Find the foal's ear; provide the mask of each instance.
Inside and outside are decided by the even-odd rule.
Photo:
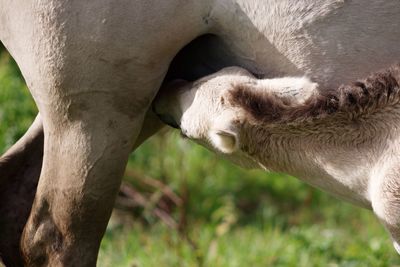
[[[233,123],[234,119],[233,114],[229,113],[224,114],[219,116],[214,120],[213,126],[210,131],[209,137],[212,144],[216,148],[223,153],[230,154],[236,151],[239,147],[238,125]]]
[[[223,153],[228,154],[230,154],[234,152],[238,149],[238,141],[237,134],[233,132],[224,130],[213,130],[210,135],[210,138],[212,143],[217,149]]]

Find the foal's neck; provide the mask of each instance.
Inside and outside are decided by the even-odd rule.
[[[330,117],[316,119],[301,123],[261,125],[249,124],[245,125],[242,135],[243,142],[242,150],[265,168],[273,171],[282,172],[301,178],[311,179],[311,176],[332,176],[332,171],[325,168],[343,168],[364,169],[372,167],[380,157],[384,153],[390,149],[390,144],[398,141],[400,134],[400,104],[386,109],[382,109],[374,113],[359,115],[353,118],[345,114],[337,113]],[[341,171],[333,171],[334,175],[340,175]]]

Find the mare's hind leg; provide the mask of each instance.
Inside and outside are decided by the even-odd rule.
[[[112,94],[92,93],[94,94],[83,94],[83,97],[70,99],[74,108],[69,114],[57,113],[43,115],[45,138],[43,165],[33,207],[22,236],[22,250],[27,266],[95,266],[99,245],[107,224],[128,156],[134,141],[140,129],[145,110],[132,117],[122,113],[110,98],[113,98]],[[129,109],[129,102],[120,103]],[[84,113],[80,108],[85,107]]]
[[[19,247],[22,231],[28,218],[32,205],[41,170],[43,153],[43,131],[41,119],[39,115],[24,136],[3,155],[0,159],[0,250],[0,254],[6,266],[23,266],[22,259]]]
[[[374,212],[388,231],[390,233],[393,243],[395,249],[400,255],[400,168],[398,163],[396,167],[390,168],[386,171],[385,175],[376,179],[373,184],[373,188],[371,188],[371,198],[373,210]]]

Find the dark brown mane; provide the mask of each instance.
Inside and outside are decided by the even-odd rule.
[[[389,105],[393,105],[400,102],[400,64],[397,64],[384,71],[377,72],[372,74],[365,79],[357,81],[350,85],[343,85],[335,90],[328,90],[314,94],[301,104],[295,103],[288,98],[277,95],[273,93],[268,94],[253,90],[247,85],[238,85],[230,92],[230,101],[233,106],[238,106],[244,109],[251,117],[257,121],[272,123],[280,123],[326,117],[328,115],[340,112],[356,115],[375,110]]]

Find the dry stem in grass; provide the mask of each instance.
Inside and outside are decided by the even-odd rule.
[[[174,207],[180,207],[182,204],[182,200],[178,195],[173,192],[171,188],[160,181],[150,177],[142,175],[135,171],[131,170],[127,170],[125,175],[135,180],[140,186],[144,185],[146,188],[146,192],[140,192],[128,183],[124,182],[121,184],[119,196],[117,198],[115,207],[124,210],[133,211],[138,208],[143,208],[144,212],[158,218],[168,226],[173,229],[178,229],[178,224],[171,215],[171,211]]]

